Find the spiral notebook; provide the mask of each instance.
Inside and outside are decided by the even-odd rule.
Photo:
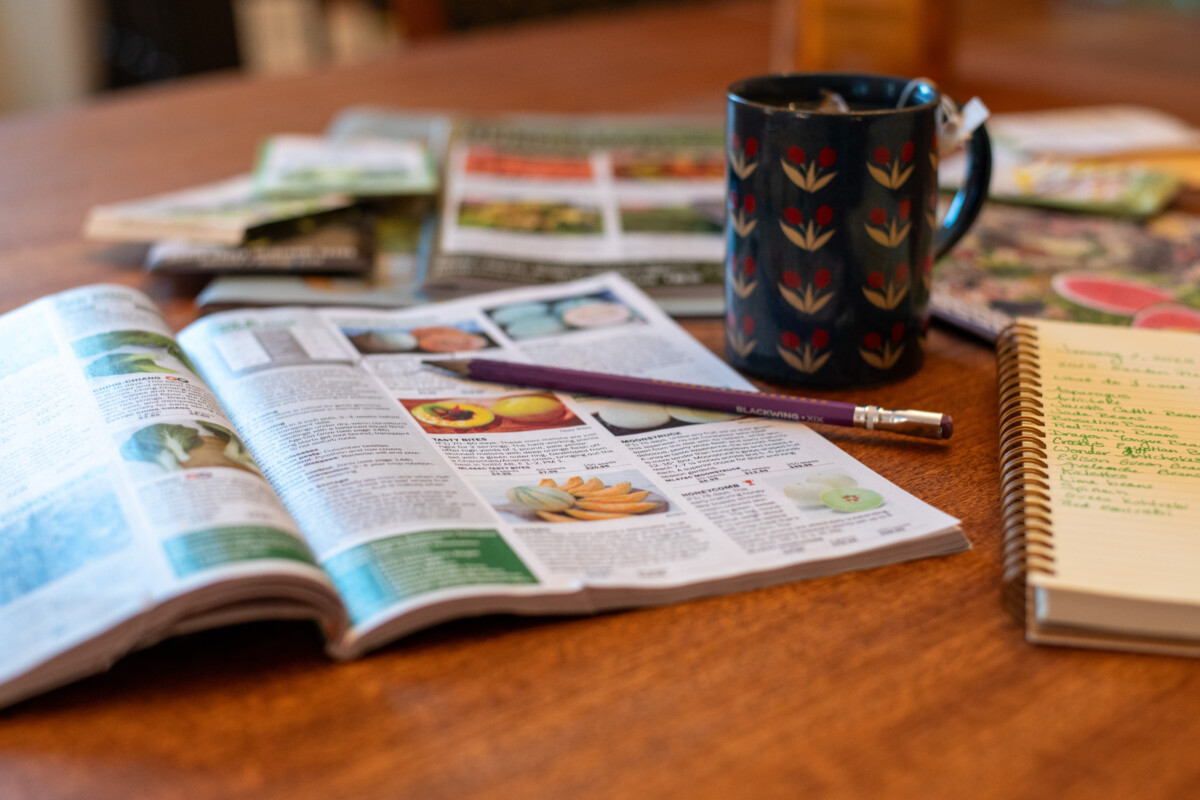
[[[1001,335],[998,345],[1003,532],[1005,539],[1004,599],[1033,642],[1200,655],[1200,336],[1191,333],[1027,319],[1020,319]]]

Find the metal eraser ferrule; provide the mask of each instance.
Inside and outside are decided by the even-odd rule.
[[[948,438],[951,428],[949,419],[941,413],[912,410],[891,410],[869,405],[856,407],[854,414],[854,426],[872,430],[882,430],[925,438],[938,439]]]

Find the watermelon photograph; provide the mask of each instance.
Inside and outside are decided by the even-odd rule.
[[[935,290],[971,307],[1016,317],[1022,316],[1137,327],[1200,331],[1200,221],[1169,213],[1146,223],[994,204],[989,204],[961,243],[934,266],[933,283]]]

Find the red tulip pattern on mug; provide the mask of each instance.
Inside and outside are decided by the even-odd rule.
[[[751,77],[729,87],[726,123],[726,352],[730,364],[751,375],[784,386],[835,388],[873,385],[912,377],[924,363],[933,259],[953,246],[974,221],[986,195],[991,161],[989,140],[982,126],[969,139],[967,177],[943,219],[937,220],[937,139],[942,99],[936,88],[924,81],[869,74],[801,73]],[[844,98],[847,108],[832,113],[820,105],[832,92]]]
[[[759,146],[755,138],[733,135],[729,152],[731,184],[737,186],[729,195],[730,223],[738,245],[730,249],[728,269],[730,289],[739,300],[748,300],[757,290],[770,291],[771,285],[766,275],[759,276],[754,256],[747,254],[760,224],[776,226],[797,250],[797,258],[781,271],[773,288],[797,316],[792,331],[784,325],[774,349],[790,368],[809,375],[822,369],[832,356],[830,329],[812,327],[810,319],[834,300],[837,284],[828,268],[808,265],[805,257],[817,253],[841,232],[835,198],[823,199],[821,190],[836,184],[839,159],[847,157],[832,146],[822,146],[813,154],[798,146],[788,147],[777,165],[788,181],[802,192],[799,202],[785,207],[777,220],[759,220],[755,214],[758,204],[748,180],[760,169],[772,169],[758,160]],[[912,176],[918,152],[914,141],[871,146],[866,159],[866,175],[888,191],[887,202],[871,208],[862,224],[865,233],[877,247],[859,290],[869,303],[884,312],[895,310],[908,300],[915,285],[928,294],[933,257],[924,257],[917,271],[906,262],[904,245],[915,224],[926,223],[931,233],[936,227],[936,189],[920,202],[928,211],[914,213],[914,198],[904,190]],[[891,369],[903,355],[907,330],[904,322],[889,323],[882,328],[854,334],[862,337],[857,352],[865,364],[882,371]],[[730,348],[745,359],[757,345],[753,316],[729,311],[726,334]],[[936,165],[936,136],[926,155]],[[927,323],[921,323],[918,343],[923,348]]]

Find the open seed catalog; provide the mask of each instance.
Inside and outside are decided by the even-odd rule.
[[[583,281],[508,291],[402,311],[282,308],[225,312],[204,318],[174,336],[150,298],[126,286],[91,286],[50,296],[0,317],[0,642],[0,705],[104,669],[127,652],[181,632],[259,619],[312,618],[320,623],[333,658],[351,658],[411,631],[451,618],[488,613],[559,614],[660,603],[956,551],[968,546],[955,520],[902,491],[799,423],[486,384],[453,377],[423,363],[454,353],[737,388],[753,388],[621,277],[607,275]]]

